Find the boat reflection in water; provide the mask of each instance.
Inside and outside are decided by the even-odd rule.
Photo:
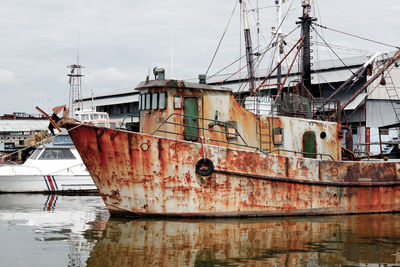
[[[145,219],[125,221],[110,219],[107,224],[102,236],[91,253],[87,262],[87,266],[212,266],[217,265],[272,266],[326,266],[349,265],[365,266],[372,263],[386,263],[391,264],[400,263],[400,215],[392,214],[374,214],[370,215],[319,217],[306,217],[217,220],[157,220]]]

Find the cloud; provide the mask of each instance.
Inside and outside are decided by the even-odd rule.
[[[17,1],[2,1],[0,12],[0,85],[4,88],[13,88],[0,103],[0,113],[12,113],[18,106],[18,111],[23,111],[22,104],[28,110],[39,101],[51,107],[64,103],[68,95],[67,66],[76,62],[78,46],[77,37],[80,32],[79,52],[80,56],[79,63],[84,66],[83,89],[85,93],[92,90],[96,93],[117,88],[135,87],[138,83],[144,80],[149,70],[156,66],[165,68],[167,78],[185,79],[193,78],[206,71],[236,2],[236,0],[201,1],[173,0],[132,1],[128,0],[87,0],[83,1],[51,0],[19,0]],[[385,0],[383,5],[377,6],[375,0],[319,0],[314,2],[318,15],[318,23],[348,32],[395,44],[400,43],[400,36],[388,28],[382,31],[382,25],[396,26],[399,20],[397,15],[400,8],[396,1]],[[244,54],[243,33],[237,8],[209,74],[215,73]],[[261,9],[261,32],[266,38],[260,38],[260,46],[265,48],[270,37],[271,26],[276,23],[276,10],[272,8]],[[346,43],[342,42],[346,38],[326,32],[325,38],[328,43],[342,43],[342,45],[370,50],[371,46],[352,38]],[[284,25],[284,32],[288,33],[297,25],[293,24],[301,13],[300,0],[296,0],[293,7],[297,8],[289,15],[293,18]],[[21,102],[21,96],[43,96],[46,89],[48,97],[32,98],[32,103]],[[252,30],[253,46],[257,46],[258,39],[254,26]],[[249,12],[250,25],[255,26],[256,13]],[[245,64],[245,60],[231,67],[233,72]],[[255,6],[256,0],[248,0],[249,6]],[[298,40],[299,31],[289,37]],[[269,59],[260,67],[267,68]],[[272,0],[270,4],[259,2],[263,6],[272,5]]]
[[[87,88],[94,89],[95,93],[99,91],[104,91],[104,89],[109,89],[107,90],[119,88],[136,86],[138,82],[138,74],[131,70],[124,71],[119,69],[116,67],[107,67],[109,68],[104,68],[92,71],[88,71],[84,78],[83,84]],[[85,91],[90,91],[88,90],[85,89]]]
[[[14,72],[11,71],[6,69],[0,69],[0,86],[8,86],[13,85],[13,86],[17,84],[17,78]]]

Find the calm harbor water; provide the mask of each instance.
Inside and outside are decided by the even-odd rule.
[[[72,196],[5,194],[0,196],[0,266],[400,266],[400,214],[383,214],[313,217],[268,218],[246,219],[143,219],[125,220],[110,218],[100,196]]]

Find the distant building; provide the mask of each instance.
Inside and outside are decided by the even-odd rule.
[[[400,71],[398,63],[391,70],[390,75],[385,75],[386,84],[382,85],[379,79],[350,103],[344,110],[345,116],[344,120],[349,126],[348,131],[351,131],[355,150],[361,153],[372,152],[376,154],[383,150],[387,149],[387,146],[381,146],[377,144],[380,140],[387,142],[399,139],[398,125],[400,117]],[[312,66],[312,85],[317,87],[323,99],[328,97],[355,72],[369,60],[368,55],[337,60],[320,61]],[[139,93],[132,88],[111,91],[105,94],[97,95],[92,98],[83,98],[84,108],[95,107],[97,111],[105,111],[109,113],[111,119],[118,119],[122,121],[126,114],[136,115],[135,121],[139,120]],[[207,78],[206,83],[212,85],[221,85],[232,89],[234,94],[240,94],[244,97],[249,95],[246,71],[228,74],[223,74]],[[390,55],[386,54],[380,56],[377,61],[359,76],[357,80],[353,82],[351,88],[345,90],[332,99],[332,104],[338,100],[343,103],[367,82],[370,78],[385,62]],[[283,91],[286,92],[294,89],[295,84],[300,80],[299,66],[294,66],[286,81]],[[278,90],[276,73],[272,73],[268,81],[269,86],[260,88],[261,95],[268,95],[275,96]],[[269,72],[261,69],[255,72],[256,88],[262,82]],[[282,65],[282,72],[281,81],[285,79],[288,68]],[[365,143],[376,143],[372,146],[366,146]],[[378,131],[380,129],[387,128],[387,130]],[[199,82],[192,79],[191,82]],[[364,144],[362,148],[359,144]]]
[[[48,128],[49,122],[46,118],[39,115],[32,115],[24,113],[18,113],[16,112],[12,114],[6,114],[0,117],[0,155],[4,153],[10,153],[16,151],[21,148],[29,146],[34,145],[35,141],[35,137],[41,133],[47,132]],[[31,148],[18,155],[16,154],[12,156],[13,160],[18,158],[24,160],[30,150],[35,148]]]
[[[341,119],[349,125],[349,129],[345,131],[345,135],[349,130],[352,134],[353,146],[353,150],[362,153],[371,153],[376,154],[388,152],[395,146],[391,145],[379,145],[380,142],[389,143],[387,142],[399,143],[400,103],[400,63],[396,63],[390,69],[390,74],[388,71],[384,73],[384,79],[379,78],[374,82],[347,106],[344,111],[345,116]],[[312,85],[318,86],[323,98],[327,97],[349,78],[356,71],[368,61],[370,57],[364,56],[360,56],[337,60],[321,61],[315,64],[312,68]],[[343,103],[367,82],[385,63],[394,53],[387,53],[379,56],[376,62],[372,65],[352,84],[351,88],[345,90],[332,99],[332,102],[339,100]],[[244,96],[249,95],[248,83],[246,83],[247,73],[242,71],[241,73],[219,75],[208,79],[206,84],[220,85],[232,88],[235,94],[241,93]],[[283,91],[293,90],[295,83],[300,80],[299,66],[293,66],[293,72],[288,75]],[[277,86],[260,87],[260,91],[261,95],[268,95],[275,96],[277,93]],[[255,73],[256,81],[256,88],[264,79],[269,72],[265,70],[259,70]],[[276,84],[277,78],[275,71],[268,80],[268,84]],[[287,74],[287,68],[282,65],[282,82]]]
[[[0,119],[0,150],[4,150],[4,143],[12,143],[16,146],[23,146],[27,145],[24,141],[28,140],[38,133],[44,131],[46,131],[49,124],[49,121],[45,118],[41,119]]]
[[[134,118],[134,122],[139,122],[139,92],[131,88],[126,89],[120,89],[111,91],[107,93],[100,94],[89,98],[82,98],[83,105],[83,109],[94,109],[97,111],[107,112],[111,120],[118,120],[122,121],[126,115],[132,115]]]

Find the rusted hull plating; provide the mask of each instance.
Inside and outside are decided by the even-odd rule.
[[[181,141],[137,133],[121,131],[85,125],[71,129],[70,134],[98,189],[107,207],[112,214],[221,217],[228,216],[267,216],[391,212],[400,211],[400,185],[399,174],[400,162],[349,162],[300,158],[274,155],[265,155],[261,153],[237,150],[191,142]],[[196,162],[204,157],[211,159],[216,167],[210,176],[200,176],[195,169]],[[71,124],[69,128],[77,125]]]

